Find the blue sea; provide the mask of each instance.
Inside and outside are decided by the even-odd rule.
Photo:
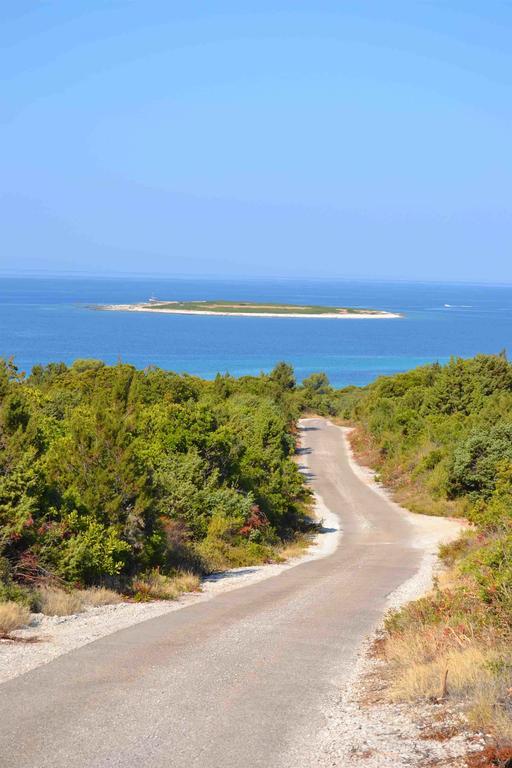
[[[227,280],[140,278],[2,277],[0,281],[0,357],[13,355],[19,368],[28,372],[34,364],[55,361],[72,362],[75,358],[94,357],[111,364],[121,360],[140,368],[150,365],[211,378],[220,370],[237,376],[271,370],[277,361],[286,360],[294,366],[299,380],[316,371],[325,371],[334,386],[362,385],[382,376],[434,361],[445,362],[453,355],[468,357],[480,352],[495,353],[512,346],[512,287],[501,287],[455,284],[400,283],[329,280]],[[402,319],[376,320],[355,320],[194,316],[92,311],[89,304],[145,302],[154,293],[159,299],[178,300],[223,299],[370,307],[404,313]]]

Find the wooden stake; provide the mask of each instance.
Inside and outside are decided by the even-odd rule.
[[[443,675],[441,691],[439,699],[445,699],[447,696],[448,691],[447,690],[447,685],[448,669],[447,667]]]

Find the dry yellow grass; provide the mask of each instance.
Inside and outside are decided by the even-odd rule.
[[[447,684],[450,695],[459,698],[482,689],[484,685],[488,685],[493,677],[489,667],[491,661],[490,652],[472,644],[460,650],[452,649],[440,654],[434,659],[423,662],[412,662],[399,672],[390,690],[394,699],[407,700],[423,697],[440,696],[442,684],[446,670],[448,671]]]
[[[172,600],[178,598],[179,592],[171,580],[156,572],[154,572],[145,577],[141,577],[133,580],[132,584],[132,588],[135,594],[136,599],[141,601],[158,600]]]
[[[310,546],[311,540],[305,536],[296,538],[279,549],[278,556],[279,560],[282,561],[300,557],[305,554],[305,550]]]
[[[502,682],[494,676],[487,678],[481,678],[479,687],[472,692],[471,701],[468,710],[468,720],[473,727],[479,730],[487,730],[491,727],[500,740],[512,740],[512,713],[503,706],[508,694]]]
[[[112,590],[102,587],[95,587],[84,590],[80,590],[79,594],[82,601],[83,605],[93,607],[116,604],[122,601],[122,596],[118,593]]]
[[[460,575],[455,568],[445,568],[437,574],[436,579],[436,583],[437,587],[441,590],[450,590],[460,584],[461,579]]]
[[[173,578],[173,582],[177,587],[180,592],[188,592],[199,591],[201,588],[201,582],[199,576],[191,572],[187,571],[179,574]]]
[[[68,592],[60,588],[48,587],[44,587],[39,590],[38,602],[40,611],[45,614],[51,616],[63,616],[78,613],[83,610],[83,602],[80,593],[77,591]]]
[[[464,704],[470,724],[477,729],[491,731],[500,739],[512,739],[512,673],[510,669],[510,651],[494,637],[483,639],[462,638],[444,628],[400,633],[388,637],[385,644],[385,653],[390,665],[392,681],[389,690],[390,698],[395,701],[409,701],[445,695],[451,700],[457,700]],[[446,691],[443,684],[446,678]]]
[[[401,669],[417,663],[427,663],[437,658],[446,645],[446,639],[444,635],[439,633],[435,628],[419,630],[413,628],[409,630],[391,634],[386,638],[385,651],[387,660],[392,663],[395,668]]]
[[[135,579],[132,584],[132,588],[135,593],[136,599],[144,601],[157,599],[166,600],[174,600],[185,592],[196,591],[200,589],[200,580],[198,576],[190,572],[183,572],[171,577],[166,576],[155,570],[146,576]]]
[[[0,603],[0,635],[7,636],[15,630],[27,624],[30,618],[30,612],[28,608],[18,603],[9,601],[4,603]]]

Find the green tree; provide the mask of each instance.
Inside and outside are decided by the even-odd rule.
[[[296,385],[296,381],[294,371],[292,366],[285,362],[281,361],[274,367],[269,376],[270,380],[274,382],[282,390],[293,390]]]

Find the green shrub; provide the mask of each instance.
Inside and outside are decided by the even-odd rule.
[[[80,516],[75,510],[67,517],[67,524],[72,535],[64,541],[61,547],[57,564],[58,571],[67,580],[73,582],[93,583],[105,576],[115,576],[119,574],[130,551],[130,547],[128,543],[120,539],[117,530],[112,526],[106,527],[89,516]]]
[[[496,482],[498,465],[505,460],[512,461],[512,423],[500,423],[490,428],[483,426],[473,429],[468,436],[454,449],[452,465],[449,478],[449,492],[453,495],[472,493],[487,496],[494,490]]]
[[[500,621],[512,626],[512,532],[508,535],[493,539],[468,555],[461,565],[461,569],[475,580],[480,587],[480,593],[483,600],[494,612]]]
[[[139,602],[144,602],[152,600],[173,600],[178,598],[182,594],[186,592],[197,591],[200,589],[200,580],[198,576],[189,572],[178,572],[171,576],[167,576],[161,573],[156,568],[149,572],[149,573],[139,576],[132,581],[132,590],[135,600]]]
[[[14,583],[0,581],[0,603],[9,602],[15,602],[32,609],[35,603],[35,594],[33,590],[27,587]]]

